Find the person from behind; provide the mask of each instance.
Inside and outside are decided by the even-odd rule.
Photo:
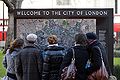
[[[17,80],[15,72],[15,58],[17,54],[18,56],[18,53],[21,49],[24,43],[24,40],[19,38],[18,38],[16,39],[15,39],[7,50],[5,56],[3,60],[3,64],[6,69],[7,73],[7,77],[8,79],[6,80]]]
[[[105,48],[100,42],[98,39],[97,35],[95,33],[91,32],[87,33],[86,33],[88,40],[89,44],[89,48],[91,48],[95,46],[98,46],[101,50],[103,61],[105,64],[105,66],[110,77],[112,74],[109,64],[108,59],[108,55],[107,57],[108,53],[107,55]]]
[[[56,35],[50,35],[47,40],[48,40],[49,45],[48,46],[44,51],[43,54],[44,61],[43,64],[43,69],[42,80],[59,80],[59,72],[60,68],[64,55],[64,48],[58,45],[58,40]]]
[[[40,50],[33,44],[35,43],[37,39],[37,35],[33,34],[29,34],[28,36],[27,34],[26,40],[26,44],[24,48],[20,51],[18,56],[16,58],[15,64],[16,68],[15,69],[17,76],[18,80],[43,80],[41,79],[42,75],[42,65],[43,61],[42,54],[41,55]]]
[[[111,75],[111,72],[108,60],[107,54],[105,48],[100,42],[98,39],[97,35],[95,33],[91,32],[87,33],[86,32],[86,37],[87,35],[89,45],[88,46],[89,50],[95,47],[96,46],[98,46],[101,50],[103,61],[105,64],[105,66],[109,75]],[[97,54],[97,53],[96,52],[96,54]]]
[[[87,76],[85,67],[89,57],[87,49],[87,39],[86,35],[82,33],[79,33],[75,35],[75,45],[69,49],[68,48],[67,53],[64,57],[61,67],[60,72],[61,70],[60,74],[62,75],[62,70],[66,67],[70,65],[72,60],[73,54],[72,48],[74,50],[75,58],[75,64],[77,71],[75,77],[76,75],[75,80],[87,80]]]

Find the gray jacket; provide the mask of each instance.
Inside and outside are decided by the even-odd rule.
[[[7,74],[8,73],[15,74],[13,75],[17,74],[15,72],[15,58],[18,53],[20,50],[20,48],[15,48],[13,52],[11,54],[9,53],[9,49],[7,50],[5,55],[3,59],[3,65],[6,69]],[[10,80],[15,80],[13,79],[8,77],[9,79]]]
[[[38,49],[33,45],[27,45],[29,46],[25,46],[23,49],[23,50],[20,51],[16,58],[15,63],[16,68],[15,69],[17,70],[15,70],[17,74],[17,79],[19,76],[19,79],[24,80],[41,80],[42,72],[42,63],[43,65],[42,61],[43,63],[42,55]]]

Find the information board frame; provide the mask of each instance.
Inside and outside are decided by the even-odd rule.
[[[100,8],[96,9],[92,8],[88,9],[75,9],[77,8],[73,9],[69,8],[59,9],[55,8],[57,9],[16,9],[14,13],[14,38],[18,37],[17,36],[16,31],[17,33],[17,19],[96,19],[96,33],[98,36],[100,41],[104,43],[105,42],[106,51],[109,59],[110,66],[113,72],[113,46],[114,42],[113,35],[113,8],[106,8],[102,9]]]

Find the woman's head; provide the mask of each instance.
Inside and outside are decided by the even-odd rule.
[[[11,54],[14,50],[14,48],[21,48],[23,46],[24,42],[24,40],[20,38],[16,38],[10,45],[10,52]]]
[[[14,40],[12,44],[13,47],[16,48],[22,47],[24,43],[24,40],[20,38],[18,38]]]
[[[75,40],[76,44],[80,44],[86,46],[87,44],[87,39],[86,35],[82,33],[79,33],[75,35]]]
[[[47,40],[48,40],[49,44],[57,44],[58,40],[57,41],[57,36],[56,35],[53,35],[49,36]]]

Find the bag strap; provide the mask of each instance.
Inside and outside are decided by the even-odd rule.
[[[101,59],[103,60],[101,49],[97,46],[96,46],[99,50],[100,51]]]
[[[73,55],[72,60],[75,60],[75,52],[73,48],[72,49]]]

